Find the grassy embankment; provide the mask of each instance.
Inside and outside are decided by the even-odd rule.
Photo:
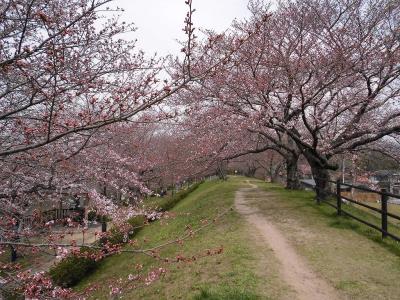
[[[109,282],[117,278],[127,278],[129,274],[136,274],[135,268],[136,264],[143,264],[142,275],[156,267],[161,266],[167,269],[166,276],[148,286],[136,289],[126,288],[123,292],[124,299],[250,299],[265,299],[267,289],[268,295],[277,296],[283,290],[276,277],[277,271],[277,265],[273,258],[272,253],[267,250],[262,251],[261,247],[252,241],[253,236],[248,236],[250,231],[244,219],[232,210],[215,224],[211,225],[188,240],[181,246],[175,244],[164,248],[161,252],[162,257],[174,258],[179,254],[188,256],[205,253],[207,249],[213,249],[223,246],[224,250],[222,254],[206,257],[190,263],[184,263],[162,264],[149,257],[138,254],[119,254],[106,259],[100,264],[94,273],[79,284],[76,289],[81,290],[92,283],[98,284],[102,286],[92,297],[98,299],[107,299],[109,295]],[[177,216],[169,220],[155,222],[141,230],[135,238],[138,242],[138,248],[151,247],[166,241],[175,239],[185,231],[185,227],[190,224],[195,229],[205,219],[212,220],[218,213],[230,208],[234,202],[235,191],[244,185],[244,178],[231,178],[225,182],[218,181],[206,182],[178,203],[171,211]],[[266,269],[258,264],[260,259],[264,259],[267,254],[270,268]]]
[[[400,293],[400,287],[397,283],[400,277],[400,244],[389,240],[381,241],[380,233],[346,217],[337,217],[334,209],[326,205],[315,205],[313,192],[289,191],[277,185],[269,184],[256,180],[250,180],[260,188],[252,194],[247,195],[248,203],[258,207],[263,215],[277,226],[300,254],[318,274],[339,290],[346,299],[396,299]],[[149,286],[137,289],[125,290],[123,294],[125,299],[282,299],[286,299],[289,289],[279,275],[279,265],[270,249],[260,242],[257,233],[247,225],[243,217],[232,211],[222,220],[198,234],[180,247],[175,245],[162,250],[162,256],[173,257],[178,254],[189,255],[224,245],[224,254],[204,258],[193,263],[179,263],[165,266],[168,270],[165,277]],[[154,223],[142,230],[137,237],[141,248],[156,245],[161,241],[173,239],[183,232],[186,225],[190,224],[195,228],[202,219],[209,219],[233,204],[235,190],[245,186],[246,178],[236,177],[224,182],[206,182],[179,203],[172,211],[178,215],[163,225],[159,222]],[[103,287],[92,298],[107,299],[109,295],[108,281],[117,278],[124,278],[135,271],[135,264],[142,263],[145,271],[160,265],[151,258],[129,254],[120,254],[103,261],[97,271],[78,286],[79,290],[91,283],[99,283]],[[344,205],[343,209],[378,225],[380,218],[351,206]],[[391,232],[400,233],[395,223],[390,228]],[[145,245],[143,239],[150,239]]]

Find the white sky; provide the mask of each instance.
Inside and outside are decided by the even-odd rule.
[[[134,22],[138,30],[127,38],[134,39],[138,39],[138,47],[143,50],[148,54],[152,54],[156,51],[159,55],[174,54],[178,54],[181,48],[175,40],[184,40],[185,36],[182,30],[187,9],[184,0],[114,0],[113,5],[125,9],[121,20],[129,23]],[[220,32],[229,27],[235,18],[241,19],[249,15],[247,8],[248,0],[193,0],[193,5],[196,11],[193,17],[194,25],[197,28],[213,29]]]

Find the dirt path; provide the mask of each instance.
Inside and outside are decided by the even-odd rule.
[[[244,188],[236,192],[235,202],[235,206],[238,212],[245,216],[247,220],[255,229],[259,231],[265,242],[273,251],[281,266],[281,277],[295,292],[299,300],[322,300],[341,299],[336,290],[312,271],[303,258],[299,256],[277,227],[269,221],[255,208],[247,205],[248,194],[254,195],[256,192],[258,196],[263,196],[267,197],[267,193],[258,190],[256,185],[246,182],[251,186],[248,188]]]

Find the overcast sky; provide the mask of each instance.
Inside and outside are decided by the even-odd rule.
[[[177,54],[181,48],[175,39],[183,40],[186,39],[182,30],[187,7],[183,0],[115,0],[113,4],[126,10],[122,15],[122,20],[128,22],[134,22],[138,30],[128,38],[138,39],[138,46],[148,54],[156,52],[160,55],[164,55],[170,53]],[[217,31],[222,31],[228,27],[235,18],[241,19],[249,15],[247,8],[247,4],[248,0],[193,0],[193,4],[196,11],[194,15],[195,28],[202,28],[213,29]]]

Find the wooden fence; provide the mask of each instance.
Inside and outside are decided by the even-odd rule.
[[[56,221],[58,220],[62,220],[66,218],[75,216],[79,214],[82,214],[82,210],[78,209],[71,208],[67,209],[53,209],[42,212],[37,213],[37,214],[25,216],[22,219],[24,228],[25,227],[32,227],[32,225],[38,223],[42,224],[48,222],[52,220]]]
[[[363,187],[355,186],[350,184],[342,183],[338,180],[328,182],[335,184],[335,190],[332,194],[336,199],[336,203],[332,203],[328,201],[322,201],[325,203],[335,208],[339,216],[344,215],[356,220],[382,233],[382,238],[390,237],[400,243],[400,237],[388,231],[388,218],[392,218],[396,220],[400,221],[400,216],[399,216],[388,211],[388,202],[389,198],[400,199],[400,195],[389,193],[384,189],[378,191]],[[380,227],[371,223],[346,211],[342,205],[345,200],[355,205],[363,207],[365,209],[373,211],[380,215],[381,223]],[[369,197],[369,200],[376,198],[380,204],[380,208],[374,207],[369,204],[367,199],[359,198],[362,193],[374,194],[376,197]],[[342,187],[348,187],[359,191],[355,194],[359,196],[351,198],[351,193],[345,192],[347,193],[342,192]]]

